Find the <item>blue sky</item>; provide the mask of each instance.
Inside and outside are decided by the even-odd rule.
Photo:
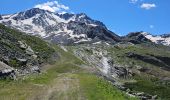
[[[149,32],[155,35],[158,34],[170,33],[170,8],[169,3],[170,5],[170,0],[56,0],[61,4],[66,6],[64,7],[69,7],[69,10],[67,9],[68,12],[81,13],[85,13],[92,18],[101,21],[111,30],[116,33],[120,35],[124,35],[130,32],[139,31],[144,31]],[[7,14],[19,12],[36,6],[36,5],[45,3],[49,1],[49,2],[56,1],[54,0],[1,0],[0,3],[0,14]]]

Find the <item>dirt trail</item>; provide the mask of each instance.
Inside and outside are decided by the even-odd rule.
[[[85,100],[80,90],[79,82],[78,78],[76,78],[73,74],[69,74],[68,73],[64,74],[60,74],[50,85],[46,87],[46,90],[42,91],[42,93],[34,97],[33,100]]]

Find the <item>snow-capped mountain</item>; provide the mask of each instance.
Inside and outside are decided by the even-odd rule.
[[[154,36],[146,32],[142,32],[143,35],[148,39],[157,44],[162,44],[168,46],[170,46],[170,34],[158,35]]]
[[[141,33],[143,32],[132,32],[130,33],[124,37],[123,38],[125,41],[130,42],[136,44],[147,42],[151,42],[148,38],[144,37],[146,36]]]
[[[62,13],[64,14],[59,13],[55,13],[44,10],[38,8],[34,8],[26,11],[13,14],[5,15],[1,15],[0,19],[0,23],[2,23],[6,25],[19,30],[20,31],[33,35],[39,36],[43,38],[43,39],[50,40],[51,42],[67,44],[68,43],[73,43],[101,41],[107,41],[112,42],[119,41],[119,36],[108,30],[104,24],[102,22],[94,20],[90,18],[85,14],[84,13],[78,14]]]
[[[123,40],[137,44],[139,43],[143,43],[152,42],[157,44],[161,44],[166,46],[170,46],[170,34],[157,35],[155,36],[149,33],[145,32],[132,32],[127,35],[123,37]]]

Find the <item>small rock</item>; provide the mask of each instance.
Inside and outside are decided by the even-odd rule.
[[[34,55],[31,56],[35,59],[37,59],[38,56],[34,54]]]
[[[27,44],[21,41],[18,41],[19,44],[21,49],[26,49],[27,48]]]
[[[39,66],[31,66],[30,70],[33,72],[39,72],[40,71]]]
[[[34,55],[34,51],[32,50],[30,46],[28,46],[27,50],[26,48],[26,53],[29,55]]]
[[[157,97],[159,96],[156,95],[152,96],[152,98],[154,100],[159,98]]]

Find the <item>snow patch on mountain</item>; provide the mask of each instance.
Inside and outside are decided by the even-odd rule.
[[[146,32],[141,33],[148,39],[157,44],[162,44],[168,46],[170,45],[170,36],[165,37],[161,36],[154,36]]]
[[[99,25],[93,24],[87,24],[94,27],[98,26]]]
[[[85,38],[81,39],[73,43],[77,43],[88,42],[92,40],[91,38],[90,40],[90,38],[84,39]]]
[[[117,41],[119,40],[119,36],[108,30],[104,24],[102,22],[94,20],[89,17],[85,14],[83,13],[79,14],[63,13],[59,13],[51,12],[37,8],[34,8],[29,10],[13,14],[6,15],[2,15],[0,22],[7,26],[17,29],[22,32],[29,33],[27,34],[38,36],[46,40],[52,41],[56,43],[74,43],[87,42],[87,41],[91,42],[91,40],[95,39],[94,42],[102,40],[107,41],[113,41],[111,42]]]
[[[54,26],[58,23],[64,23],[66,24],[72,21],[84,20],[86,19],[82,19],[86,17],[86,14],[78,15],[75,14],[67,19],[62,18],[59,16],[64,16],[64,14],[68,15],[70,14],[64,13],[61,14],[59,13],[56,14],[51,12],[45,11],[43,12],[45,13],[41,13],[43,10],[42,11],[40,9],[36,8],[32,9],[30,11],[31,14],[33,13],[34,16],[30,17],[31,18],[20,18],[25,20],[16,20],[16,18],[21,17],[28,16],[28,15],[23,15],[26,14],[26,12],[29,12],[29,10],[25,12],[16,13],[17,14],[3,15],[2,18],[4,20],[0,20],[0,23],[4,23],[15,28],[20,30],[20,31],[28,33],[34,35],[39,35],[44,38],[45,36],[45,38],[50,35],[45,33],[47,33],[45,29],[47,25],[48,26]],[[63,31],[59,29],[58,31],[54,32],[55,34],[63,32],[70,34],[70,38],[72,38],[87,37],[84,34],[80,35],[74,35],[73,31],[72,30],[68,30],[67,27],[64,26],[64,30]],[[88,24],[94,27],[98,26],[97,25],[93,23],[92,24]],[[34,15],[34,13],[33,12],[38,12]],[[38,10],[39,10],[41,11],[37,11]],[[28,14],[30,13],[27,13]]]

